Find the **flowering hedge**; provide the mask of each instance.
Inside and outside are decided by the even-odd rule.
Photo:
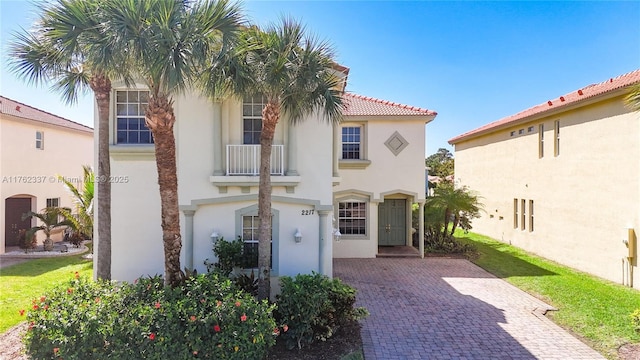
[[[199,358],[222,359],[259,359],[264,357],[279,331],[272,316],[273,306],[265,302],[258,302],[251,296],[236,289],[228,279],[222,280],[215,275],[206,274],[188,279],[182,286],[174,288],[165,287],[160,277],[142,279],[133,284],[123,283],[96,282],[76,277],[65,286],[57,288],[49,294],[33,301],[32,308],[20,312],[27,315],[28,329],[24,339],[28,354],[34,359],[142,359],[188,359]]]

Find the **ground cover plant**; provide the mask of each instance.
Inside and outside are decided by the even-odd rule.
[[[19,310],[29,307],[33,299],[54,288],[59,284],[67,281],[76,271],[82,276],[91,276],[94,262],[82,258],[82,256],[66,256],[61,257],[34,259],[27,262],[14,265],[0,270],[0,334],[24,320],[19,314]]]
[[[636,290],[569,268],[526,252],[517,248],[478,234],[457,232],[458,239],[463,243],[474,244],[478,255],[471,260],[484,269],[550,304],[560,311],[547,313],[553,321],[581,337],[595,349],[610,358],[616,358],[617,348],[627,343],[636,343],[640,341],[640,334],[635,331],[631,316],[634,311],[640,308],[640,293]]]

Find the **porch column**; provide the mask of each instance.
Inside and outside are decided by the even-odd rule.
[[[213,106],[214,106],[213,123],[213,133],[214,169],[213,176],[221,176],[225,175],[223,170],[224,166],[223,161],[222,130],[222,104],[220,101],[216,101]]]
[[[287,170],[285,174],[287,176],[298,176],[297,167],[297,139],[296,128],[294,124],[289,124],[287,136],[287,144],[288,142],[287,151]]]
[[[338,165],[338,160],[340,152],[340,145],[341,143],[339,135],[340,126],[336,124],[334,124],[332,129],[333,133],[333,152],[332,161],[333,177],[337,177],[339,176]]]
[[[185,268],[193,271],[193,218],[196,210],[183,210],[185,217],[185,235],[184,244],[185,264]]]
[[[419,230],[418,228],[419,234],[419,249],[421,258],[424,258],[424,209],[425,203],[424,201],[419,203]]]
[[[319,218],[319,273],[327,276],[332,278],[332,235],[328,234],[327,229],[328,225],[327,221],[330,210],[318,210]]]

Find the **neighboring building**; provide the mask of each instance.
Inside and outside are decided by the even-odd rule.
[[[379,245],[411,244],[411,203],[424,203],[424,175],[425,125],[437,115],[432,111],[346,93],[349,104],[342,125],[332,126],[313,115],[293,127],[285,118],[281,119],[276,130],[271,165],[273,223],[272,232],[272,274],[276,276],[315,272],[332,275],[332,257],[375,257]],[[213,260],[212,241],[220,236],[229,241],[241,236],[247,250],[257,250],[257,208],[259,149],[258,141],[261,127],[262,98],[215,102],[190,93],[175,98],[177,165],[183,246],[182,265],[205,271],[204,260]],[[112,184],[112,278],[120,280],[132,280],[143,275],[163,274],[164,266],[159,195],[153,142],[149,132],[144,125],[144,109],[148,95],[143,89],[116,88],[112,96],[110,146],[112,175],[126,177],[126,182]],[[341,231],[340,243],[334,241],[334,223]],[[301,242],[295,242],[295,235],[301,236]]]
[[[637,264],[637,253],[633,245],[640,227],[640,114],[625,106],[624,98],[629,92],[629,86],[640,82],[640,69],[597,84],[590,85],[451,139],[449,143],[455,146],[455,171],[456,183],[468,186],[482,195],[486,212],[473,222],[474,230],[566,265],[607,279],[636,287],[640,286]],[[631,255],[626,243],[631,238]]]
[[[73,180],[82,179],[82,166],[93,164],[93,129],[10,99],[0,96],[0,196],[2,200],[0,222],[0,253],[4,253],[7,246],[17,246],[17,234],[20,229],[26,229],[36,225],[36,219],[22,221],[22,213],[29,211],[38,212],[47,206],[73,206],[71,198],[61,182],[57,178],[57,174]],[[60,239],[61,234],[57,233],[53,240]],[[38,239],[42,240],[43,236],[40,232]]]

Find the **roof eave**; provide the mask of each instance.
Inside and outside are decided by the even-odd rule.
[[[558,106],[548,110],[534,114],[519,119],[468,135],[460,135],[447,141],[451,145],[455,145],[461,142],[470,140],[492,133],[496,132],[521,124],[536,120],[542,118],[551,116],[578,108],[593,103],[602,101],[622,95],[625,95],[628,91],[630,85],[601,94],[592,96],[572,102],[573,103]]]

